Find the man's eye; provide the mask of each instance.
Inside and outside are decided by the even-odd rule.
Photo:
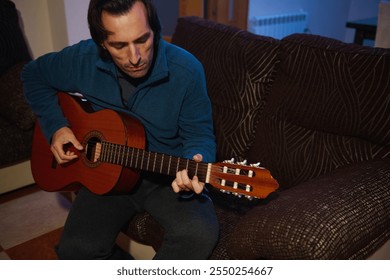
[[[136,40],[135,43],[139,44],[143,44],[147,42],[150,37],[150,34],[149,33],[145,35]]]
[[[108,44],[113,48],[119,50],[124,48],[125,46],[125,44],[119,44],[121,43],[115,44],[117,43],[111,43],[113,44]]]
[[[136,42],[141,43],[146,43],[149,38],[150,37],[143,37],[145,38],[141,38]]]

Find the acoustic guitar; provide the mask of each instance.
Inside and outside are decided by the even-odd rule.
[[[85,149],[79,151],[72,146],[64,147],[78,153],[78,158],[66,164],[57,163],[43,134],[38,123],[35,126],[31,161],[34,180],[39,187],[46,191],[75,191],[82,185],[97,194],[104,194],[114,192],[128,193],[137,182],[140,176],[140,171],[146,171],[173,176],[180,170],[186,169],[190,177],[198,176],[199,180],[227,193],[250,198],[265,198],[279,186],[268,170],[255,164],[250,165],[228,161],[217,163],[199,163],[192,160],[149,151],[145,150],[145,132],[141,123],[136,119],[128,115],[107,109],[94,112],[90,109],[89,103],[78,97],[72,96],[66,93],[58,93],[59,104],[73,132]]]

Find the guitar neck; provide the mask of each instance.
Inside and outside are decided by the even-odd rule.
[[[99,160],[103,162],[124,166],[129,168],[167,175],[176,176],[176,173],[181,170],[186,169],[190,178],[196,175],[200,182],[208,182],[210,164],[204,163],[198,163],[193,160],[176,157],[160,153],[152,152],[128,146],[102,141],[101,144],[101,148]]]

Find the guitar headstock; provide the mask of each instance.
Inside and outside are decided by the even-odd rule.
[[[232,194],[240,197],[243,196],[249,199],[256,198],[266,198],[271,193],[275,191],[279,186],[278,182],[274,179],[268,170],[260,166],[260,163],[247,165],[246,161],[234,163],[234,159],[231,160],[212,164],[209,183],[214,187],[219,189],[223,192]]]

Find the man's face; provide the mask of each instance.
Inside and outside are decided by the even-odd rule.
[[[116,65],[126,74],[133,78],[141,78],[147,74],[152,64],[153,58],[154,34],[149,25],[145,6],[140,2],[135,2],[135,3],[129,12],[124,15],[113,15],[103,11],[102,16],[102,23],[104,27],[109,33],[107,38],[103,43],[103,47],[107,49]]]

